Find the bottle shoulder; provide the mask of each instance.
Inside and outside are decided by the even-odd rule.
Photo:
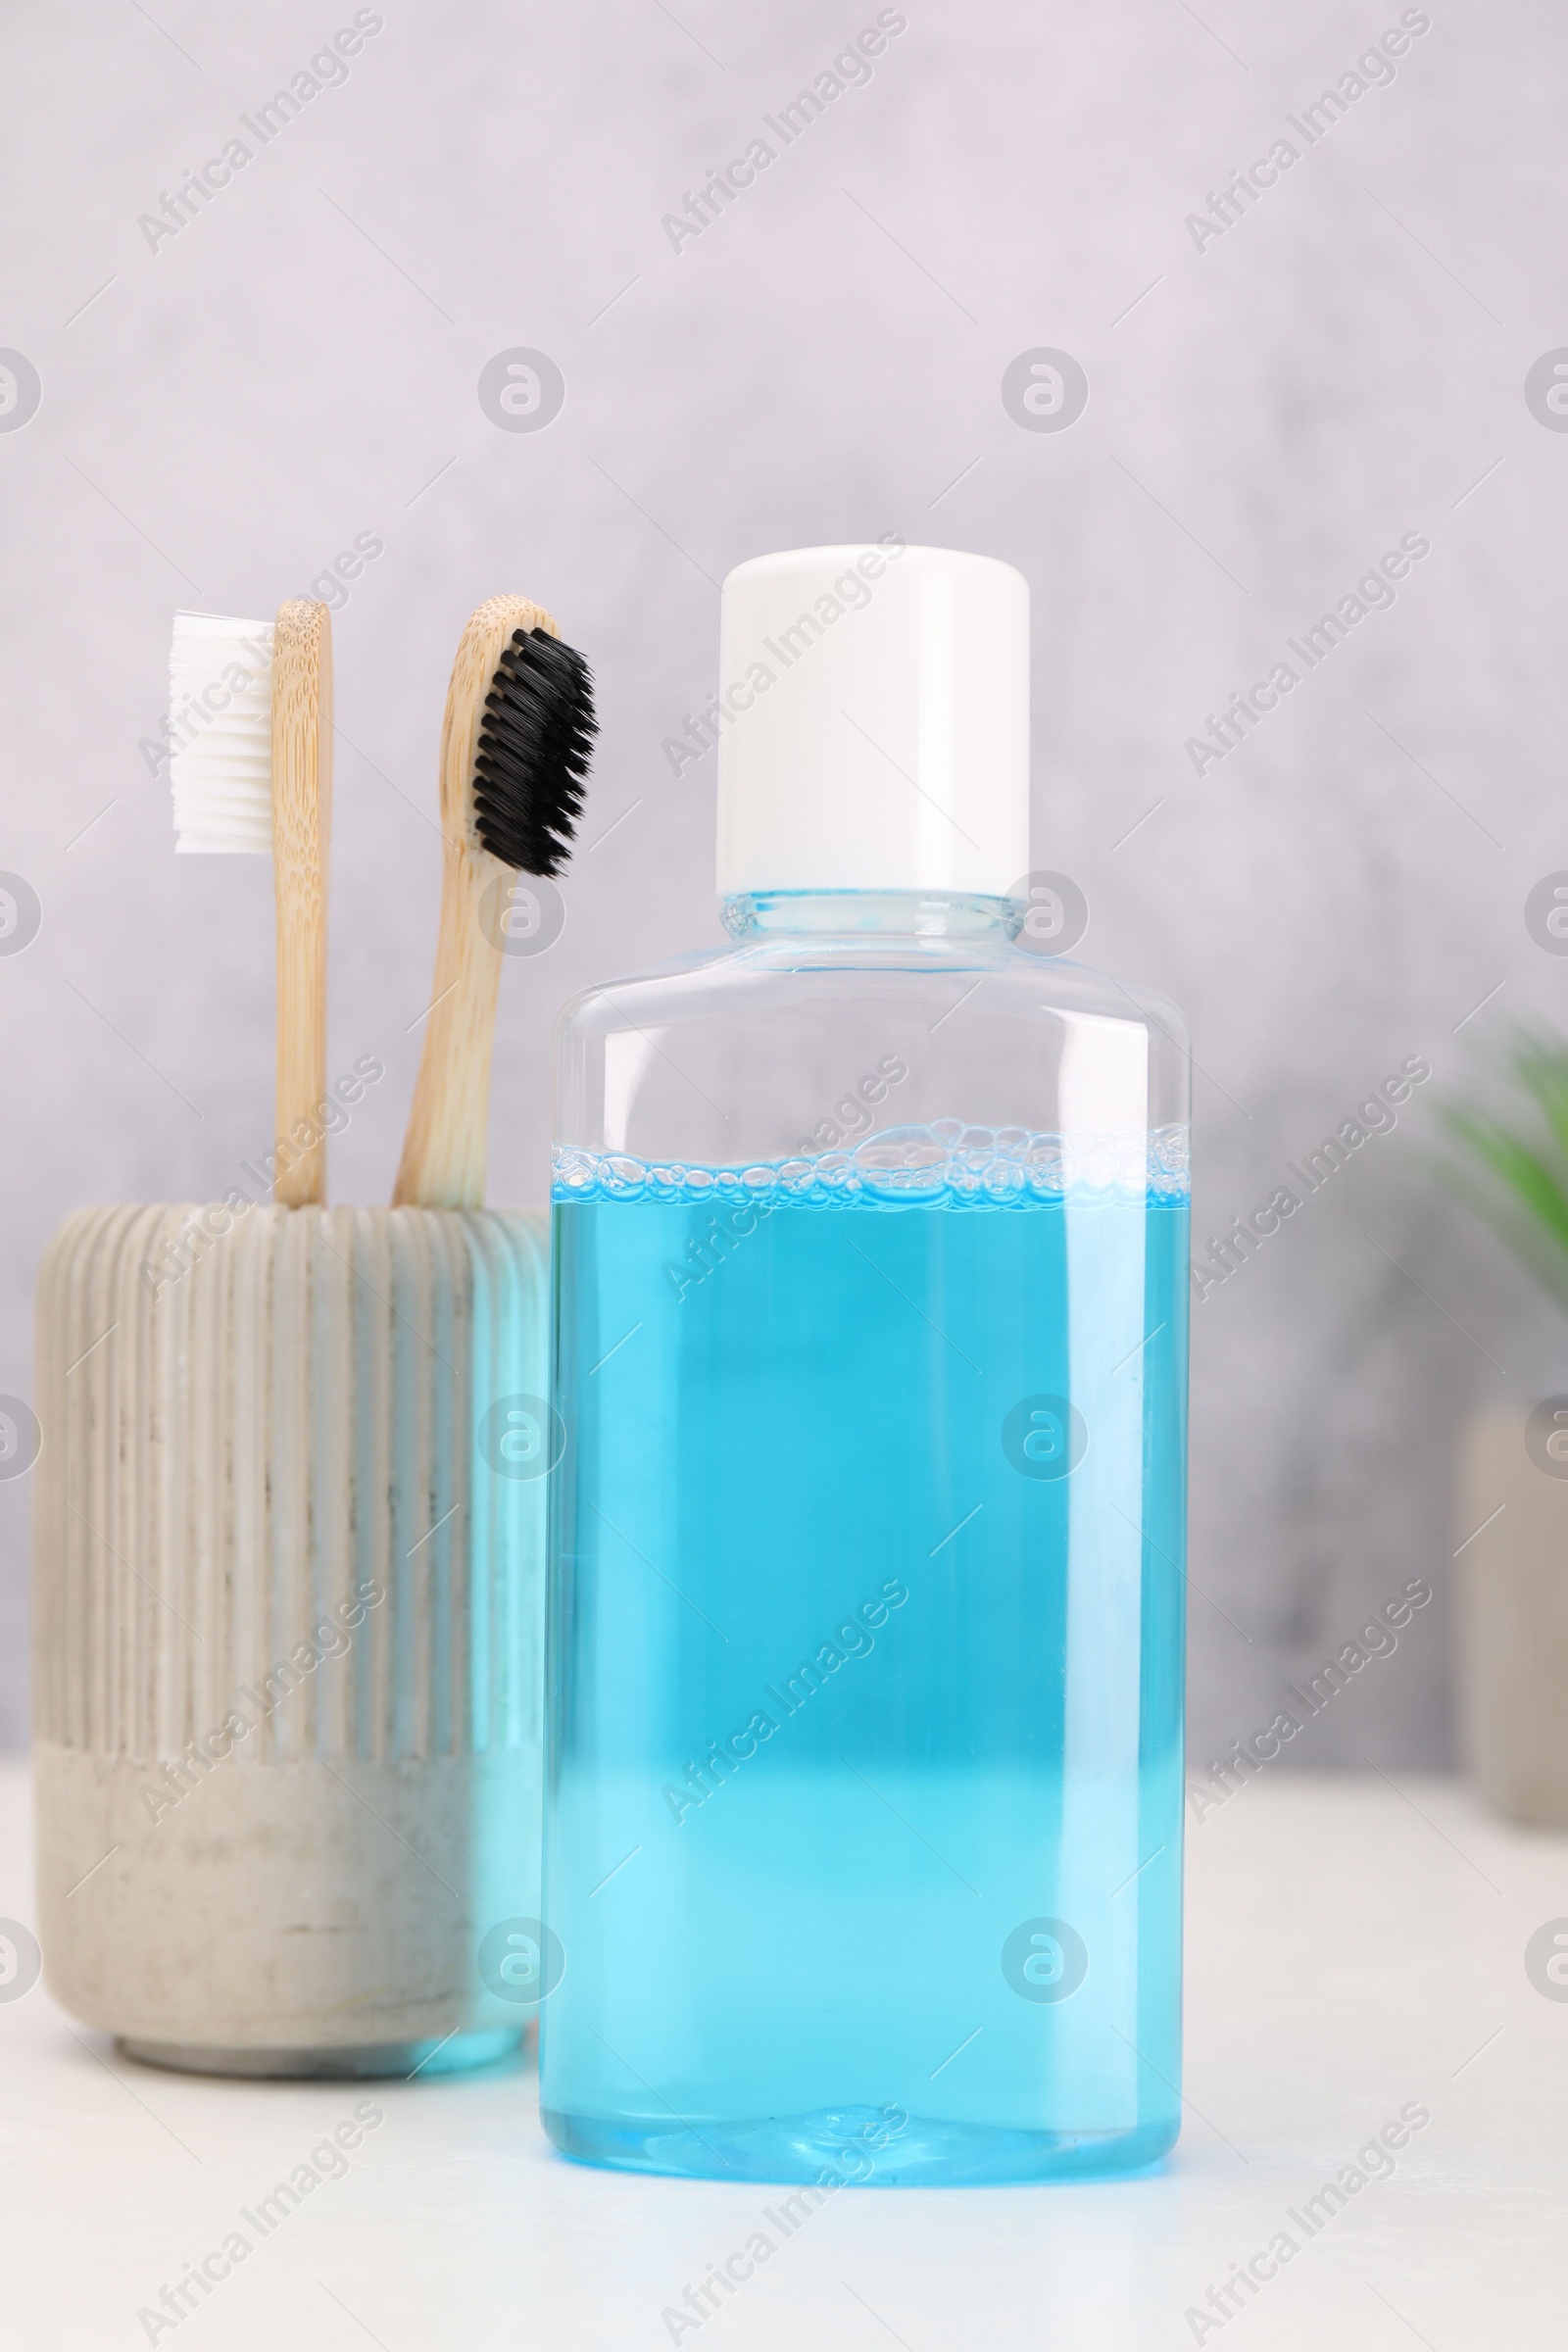
[[[949,1012],[964,1011],[966,1027],[978,1021],[1038,1022],[1069,1017],[1141,1026],[1156,1033],[1185,1057],[1190,1048],[1186,1023],[1176,1004],[1161,993],[1071,959],[1045,956],[1002,942],[770,939],[688,954],[594,986],[566,1002],[558,1018],[562,1039],[581,1043],[628,1030],[761,1020],[801,1026],[898,1005],[912,1017],[929,1001],[933,1027]]]
[[[664,963],[586,991],[564,1007],[556,1041],[556,1138],[565,1148],[721,1167],[858,1147],[892,1131],[948,1130],[1121,1139],[1184,1127],[1188,1112],[1188,1036],[1177,1010],[1164,998],[1070,960],[1044,957],[1000,939],[770,937]]]

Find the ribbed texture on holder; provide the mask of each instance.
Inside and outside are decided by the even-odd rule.
[[[225,1212],[164,1206],[83,1209],[54,1235],[39,1272],[37,1398],[44,1445],[36,1475],[35,1709],[39,1740],[111,1758],[176,1759],[238,1714],[252,1727],[232,1747],[236,1768],[314,1757],[390,1762],[490,1752],[537,1741],[544,1479],[501,1475],[478,1446],[477,1425],[492,1402],[544,1390],[547,1273],[543,1221],[517,1212],[252,1207],[215,1236]]]

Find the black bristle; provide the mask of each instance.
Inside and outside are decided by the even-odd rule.
[[[597,729],[589,665],[575,650],[543,631],[518,629],[502,653],[485,703],[486,715],[478,738],[473,798],[475,829],[484,848],[509,866],[543,877],[560,873],[569,855]]]

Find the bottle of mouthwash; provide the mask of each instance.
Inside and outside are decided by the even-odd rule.
[[[550,2136],[576,2158],[662,2173],[815,2185],[1017,2182],[1148,2167],[1178,2132],[1188,1213],[1187,1049],[1173,1008],[1049,952],[1072,892],[1029,870],[1028,587],[1010,566],[888,536],[880,543],[774,555],[744,564],[724,582],[718,697],[718,899],[731,944],[586,993],[561,1021],[554,1197],[557,1465],[553,1472],[545,1909],[555,1960],[542,2010],[541,2105]]]

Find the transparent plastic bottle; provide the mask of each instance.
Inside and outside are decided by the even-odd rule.
[[[858,771],[818,782],[832,821],[781,794],[773,846],[729,811],[720,884],[780,870],[784,886],[723,889],[732,948],[591,992],[566,1008],[559,1035],[555,1398],[564,1452],[552,1480],[545,1914],[561,1958],[541,2022],[541,2105],[551,2137],[576,2157],[664,2173],[829,2184],[1010,2182],[1148,2166],[1178,2132],[1187,1298],[1187,1051],[1169,1005],[1016,943],[1026,905],[1011,890],[910,882],[910,865],[1022,882],[1028,859],[1012,784],[953,755],[966,704],[1020,692],[1015,631],[990,661],[961,642],[965,605],[1026,593],[1017,574],[978,558],[887,548],[883,609],[848,609],[865,633],[818,665],[721,774],[721,796],[767,802],[772,765],[871,664],[914,711],[893,746],[916,811]],[[866,550],[767,559],[726,582],[726,657],[751,594],[791,605]],[[907,840],[927,789],[965,826],[973,856]],[[844,885],[865,842],[888,886]],[[920,731],[934,669],[950,735]]]

